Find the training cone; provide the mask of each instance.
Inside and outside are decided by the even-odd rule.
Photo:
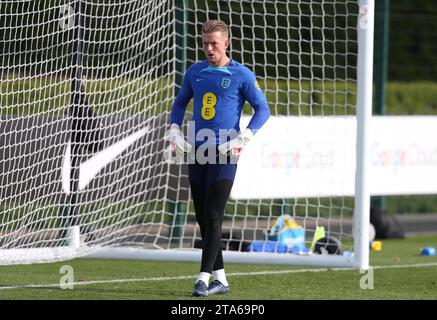
[[[380,241],[372,241],[371,244],[371,249],[374,251],[381,251],[382,249],[382,242]]]
[[[313,237],[311,248],[310,247],[311,252],[314,252],[316,242],[320,239],[321,239],[325,237],[325,230],[323,226],[317,226]]]
[[[436,252],[435,253],[435,248],[433,247],[426,247],[421,250],[420,255],[427,256],[435,256]]]

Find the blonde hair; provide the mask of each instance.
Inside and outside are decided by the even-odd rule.
[[[207,33],[213,33],[218,31],[222,33],[223,36],[227,39],[229,35],[229,29],[227,25],[223,21],[219,20],[209,20],[204,23],[202,27],[202,34]]]

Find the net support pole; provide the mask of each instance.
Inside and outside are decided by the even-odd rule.
[[[175,52],[175,95],[177,94],[182,85],[183,79],[186,69],[186,62],[187,58],[186,54],[187,44],[187,12],[189,0],[175,1],[175,45],[176,43]],[[185,215],[187,206],[187,202],[183,201],[178,201],[175,203],[170,205],[170,212],[173,216],[171,229],[170,233],[171,237],[171,242],[179,244],[182,238],[183,230],[183,223],[185,219]]]
[[[357,135],[356,164],[355,195],[354,234],[354,246],[356,263],[356,267],[365,270],[369,268],[369,233],[370,211],[369,171],[368,168],[370,164],[369,146],[370,138],[369,131],[372,113],[373,48],[374,14],[374,0],[359,0],[359,7],[358,32],[358,55],[357,78],[358,89],[357,94]]]
[[[70,182],[70,193],[67,197],[68,215],[68,219],[67,244],[76,247],[80,246],[80,234],[78,216],[79,170],[81,154],[81,145],[77,138],[80,133],[76,131],[81,119],[78,118],[81,98],[81,94],[85,94],[82,90],[83,64],[83,28],[82,24],[83,8],[82,0],[76,0],[74,4],[74,18],[72,67],[71,100],[70,112],[71,118],[71,131]]]
[[[375,26],[374,63],[374,81],[375,85],[374,88],[375,92],[374,97],[375,97],[374,102],[375,104],[373,109],[375,114],[381,115],[385,114],[386,107],[387,85],[388,58],[389,46],[389,12],[390,0],[380,0],[375,2]],[[379,208],[383,211],[385,207],[385,198],[382,196],[375,196],[371,198],[371,205]]]
[[[187,202],[186,202],[181,201],[176,204],[171,204],[170,207],[171,212],[173,213],[172,226],[170,233],[171,238],[171,242],[174,244],[181,245],[181,243],[183,232],[183,228],[185,220],[185,216],[187,209]]]

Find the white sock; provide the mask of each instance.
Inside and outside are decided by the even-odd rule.
[[[229,286],[229,285],[226,278],[225,271],[224,269],[219,269],[221,270],[217,270],[213,271],[213,273],[214,279],[219,281],[225,286]]]
[[[209,283],[209,279],[211,274],[206,272],[200,272],[198,277],[196,281],[196,283],[199,281],[203,281],[207,286]]]

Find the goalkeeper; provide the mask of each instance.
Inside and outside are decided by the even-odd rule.
[[[170,128],[167,135],[173,155],[181,155],[191,151],[192,147],[184,138],[181,127],[187,105],[194,96],[193,118],[195,138],[188,141],[194,143],[195,160],[187,166],[196,219],[200,227],[203,246],[200,273],[194,285],[193,296],[206,296],[210,294],[223,294],[231,291],[225,275],[221,244],[221,236],[224,210],[232,188],[237,168],[237,161],[244,147],[250,140],[254,134],[269,118],[269,109],[265,96],[259,87],[253,72],[238,62],[229,58],[226,52],[230,43],[228,38],[229,30],[226,24],[219,20],[209,20],[202,26],[202,44],[206,59],[190,66],[184,76],[182,86],[175,99],[170,116]],[[246,100],[250,103],[254,113],[246,130],[240,132],[239,123],[243,107]],[[215,278],[209,285],[211,273]],[[198,136],[208,137],[201,140]]]

